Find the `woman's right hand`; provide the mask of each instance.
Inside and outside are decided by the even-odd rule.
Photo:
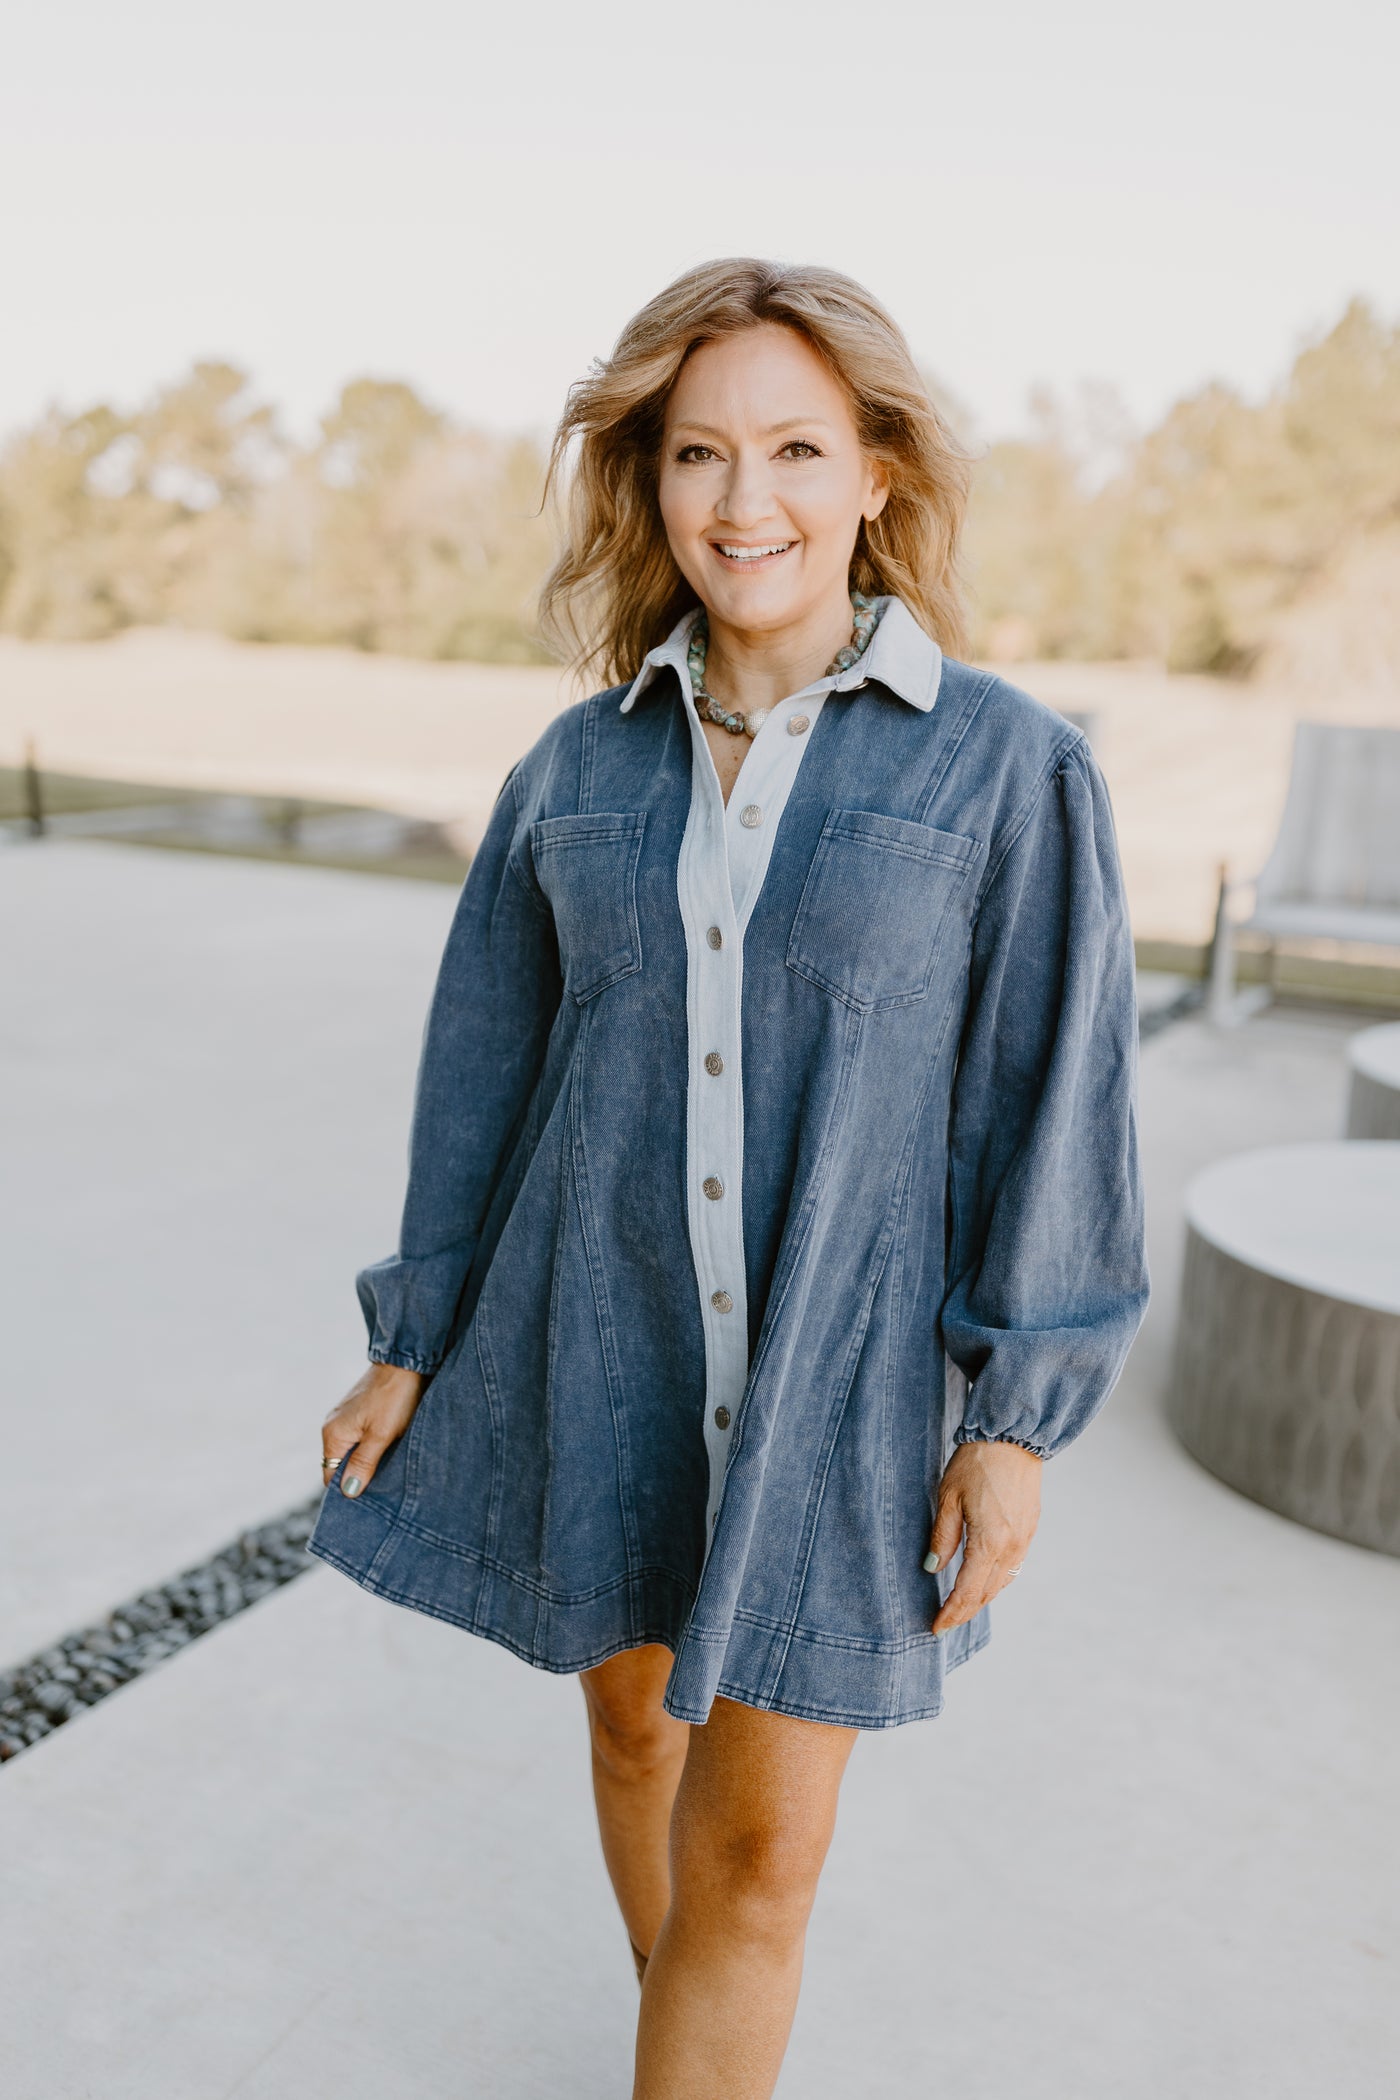
[[[407,1429],[428,1380],[424,1375],[396,1366],[371,1362],[343,1400],[328,1414],[323,1425],[323,1472],[329,1472],[351,1450],[355,1457],[340,1481],[341,1490],[348,1498],[358,1495],[371,1479],[387,1447]]]

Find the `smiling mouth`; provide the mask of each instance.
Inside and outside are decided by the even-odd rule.
[[[711,542],[714,551],[722,558],[735,565],[745,565],[756,564],[782,555],[791,549],[795,542],[770,543],[756,546],[748,546],[735,543]]]

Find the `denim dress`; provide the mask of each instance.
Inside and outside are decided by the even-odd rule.
[[[752,739],[727,807],[688,689],[686,617],[631,681],[562,711],[506,778],[458,899],[423,1037],[399,1249],[358,1276],[372,1358],[428,1375],[416,1413],[357,1498],[329,1480],[307,1548],[373,1593],[497,1641],[540,1669],[573,1673],[645,1642],[672,1650],[666,1709],[703,1724],[715,1696],[831,1724],[880,1729],[940,1712],[945,1673],[987,1643],[991,1608],[938,1638],[929,1628],[961,1565],[923,1570],[940,1475],[957,1443],[1009,1439],[1052,1459],[1082,1431],[1112,1391],[1149,1301],[1136,1112],[1138,1042],[1133,950],[1108,789],[1083,733],[1008,680],[944,656],[899,598],[887,598],[863,656],[775,706]]]

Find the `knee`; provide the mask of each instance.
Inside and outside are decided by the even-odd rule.
[[[652,1700],[610,1697],[586,1686],[590,1734],[594,1755],[610,1776],[627,1783],[645,1780],[684,1758],[689,1730]]]
[[[742,1819],[733,1827],[713,1828],[700,1824],[673,1830],[673,1876],[677,1902],[702,1909],[731,1935],[784,1947],[803,1934],[810,1914],[829,1841],[829,1831],[795,1818],[770,1822]]]

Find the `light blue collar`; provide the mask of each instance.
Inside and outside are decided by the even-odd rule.
[[[933,708],[939,689],[943,658],[939,645],[921,628],[903,601],[895,595],[876,600],[885,608],[867,648],[852,666],[831,681],[832,691],[845,692],[873,680],[883,684],[908,704],[925,713]],[[682,690],[688,690],[687,651],[691,629],[698,615],[698,607],[687,612],[662,643],[651,649],[620,703],[620,712],[627,712],[664,666],[674,666],[682,680]]]

